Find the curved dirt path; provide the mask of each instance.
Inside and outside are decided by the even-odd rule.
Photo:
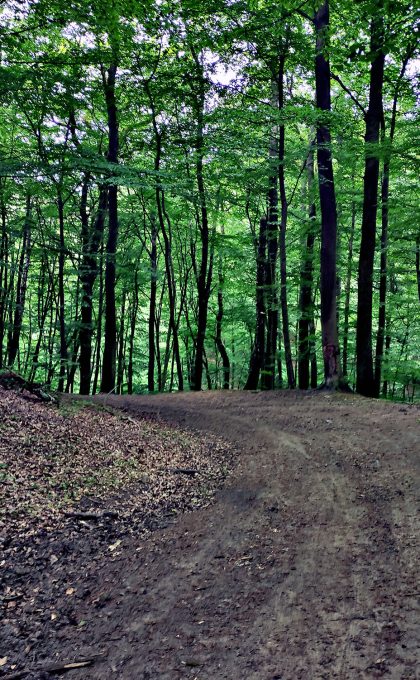
[[[152,412],[165,420],[221,435],[239,444],[238,466],[212,507],[183,516],[174,526],[152,535],[146,542],[126,548],[119,562],[101,566],[95,597],[106,603],[99,610],[85,605],[87,625],[74,640],[72,657],[82,650],[107,650],[107,655],[90,668],[72,672],[72,677],[83,679],[176,680],[180,678],[246,680],[350,679],[383,677],[398,680],[418,678],[419,614],[416,587],[418,580],[418,521],[419,409],[344,395],[288,393],[209,393],[107,398],[107,403],[133,415]]]

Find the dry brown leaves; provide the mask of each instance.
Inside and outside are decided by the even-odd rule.
[[[132,539],[138,541],[151,530],[170,524],[179,512],[207,505],[233,464],[234,452],[226,443],[214,437],[205,437],[150,419],[134,419],[78,401],[69,401],[59,408],[41,403],[29,396],[0,388],[0,607],[4,614],[4,640],[0,634],[0,657],[15,649],[8,659],[22,659],[24,641],[29,641],[28,650],[50,632],[51,625],[80,625],[68,604],[76,597],[86,597],[98,565],[105,560],[120,559]],[[198,474],[183,474],[185,470],[197,470]]]
[[[8,534],[12,529],[35,531],[41,521],[45,529],[56,524],[65,511],[77,510],[81,504],[85,510],[91,499],[94,508],[105,500],[106,509],[126,517],[135,510],[147,511],[158,503],[179,501],[183,506],[182,495],[191,491],[188,503],[202,506],[203,500],[222,479],[231,463],[231,457],[225,443],[213,437],[200,438],[194,434],[149,420],[136,420],[92,406],[80,401],[68,402],[60,409],[23,398],[18,394],[0,388],[0,535]],[[199,470],[198,475],[176,474],[172,470]],[[195,498],[195,491],[199,485],[199,494]]]

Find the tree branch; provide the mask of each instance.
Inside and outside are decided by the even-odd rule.
[[[339,84],[342,88],[350,97],[357,107],[362,111],[364,117],[365,115],[366,117],[366,111],[362,104],[359,101],[347,87],[343,82],[339,76],[333,73],[331,73],[331,78],[337,82],[339,83]]]

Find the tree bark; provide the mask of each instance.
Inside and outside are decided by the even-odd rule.
[[[155,351],[157,374],[157,388],[160,393],[163,388],[163,380],[162,359],[161,352],[160,329],[162,316],[163,302],[165,294],[165,281],[161,288],[161,292],[160,296],[159,303],[156,307],[155,324]],[[169,328],[168,330],[170,335]]]
[[[276,267],[278,256],[279,240],[278,195],[279,133],[279,126],[276,120],[271,127],[269,150],[269,187],[267,199],[268,206],[267,215],[267,252],[265,282],[266,334],[266,342],[261,380],[261,388],[265,390],[273,390],[275,385],[277,343],[278,315],[278,304]],[[271,100],[272,110],[276,112],[282,106],[280,90],[283,86],[284,56],[281,56],[279,68],[277,72],[277,62],[272,63],[271,86],[272,91]],[[283,142],[284,140],[284,125],[283,130]]]
[[[79,367],[78,360],[78,356],[80,347],[79,336],[80,338],[79,330],[75,324],[70,338],[67,343],[68,347],[68,355],[69,357],[67,373],[67,379],[65,389],[65,393],[74,393],[74,385],[76,373]],[[75,312],[74,317],[75,321],[79,319],[80,288],[80,278],[78,278],[75,288],[74,299]]]
[[[122,302],[120,317],[120,322],[118,338],[118,352],[117,375],[117,394],[123,394],[123,385],[125,361],[125,317],[126,303],[127,291],[123,291]]]
[[[310,336],[309,343],[310,358],[311,368],[311,388],[316,390],[318,382],[318,371],[316,350],[315,337],[315,324],[313,316],[310,320],[309,327],[309,332]]]
[[[116,184],[111,184],[108,189],[108,207],[109,227],[106,252],[105,287],[105,336],[101,384],[101,392],[109,393],[115,389],[117,344],[117,328],[115,291],[116,281],[116,255],[118,236],[118,188]],[[108,151],[107,158],[108,162],[116,165],[118,163],[119,139],[117,110],[115,92],[115,82],[117,70],[117,65],[112,63],[107,73],[103,72],[103,81],[107,112],[108,128]]]
[[[151,241],[150,260],[150,302],[149,309],[148,332],[148,388],[149,392],[155,392],[155,383],[154,374],[156,349],[155,336],[156,312],[157,282],[157,231],[156,224],[153,220],[152,225]]]
[[[44,330],[46,318],[51,308],[51,303],[53,295],[54,281],[54,271],[48,271],[48,278],[47,291],[45,297],[43,292],[45,285],[45,279],[43,271],[41,281],[38,287],[38,336],[32,358],[28,381],[31,383],[35,382],[38,365],[39,356]],[[47,263],[43,260],[42,266],[48,269]]]
[[[94,285],[98,275],[98,253],[103,236],[107,203],[107,187],[100,187],[98,206],[94,223],[90,231],[86,207],[88,188],[87,181],[82,188],[82,196],[80,210],[82,225],[82,245],[83,251],[80,278],[82,289],[81,314],[81,320],[79,336],[80,350],[80,394],[89,395],[92,372],[92,341],[94,328],[93,323],[93,295]]]
[[[319,117],[317,125],[317,149],[318,171],[321,218],[321,315],[322,343],[324,363],[324,385],[328,388],[337,389],[342,381],[339,353],[337,321],[337,286],[336,263],[337,231],[337,212],[331,148],[331,138],[328,120],[328,116],[331,110],[330,73],[330,66],[327,54],[329,23],[329,5],[327,0],[321,5],[314,18],[316,33],[316,54],[315,65],[316,87],[316,104],[319,111]]]
[[[101,357],[102,331],[103,325],[102,325],[104,302],[104,245],[103,242],[100,249],[99,266],[99,281],[98,304],[98,308],[96,326],[95,350],[93,360],[94,372],[92,390],[92,394],[96,394],[98,388],[101,366]]]
[[[299,337],[298,368],[299,388],[304,390],[309,388],[310,382],[310,362],[311,356],[310,327],[313,316],[313,266],[315,235],[316,206],[313,200],[314,168],[314,157],[312,145],[311,145],[306,163],[308,195],[309,199],[308,224],[304,252],[302,256],[302,263],[300,281],[300,290],[299,307],[300,311],[299,326]]]
[[[178,324],[176,320],[176,289],[173,266],[172,253],[172,237],[170,220],[165,208],[165,196],[159,176],[162,153],[162,134],[159,130],[156,118],[156,112],[154,100],[148,83],[146,83],[146,90],[148,94],[152,112],[152,121],[155,138],[156,147],[154,167],[156,174],[156,184],[155,195],[160,229],[164,240],[164,248],[165,270],[168,288],[169,308],[169,327],[172,334],[173,350],[175,360],[177,368],[178,384],[178,390],[183,391],[184,385],[182,368],[179,345],[178,328]]]
[[[256,290],[256,325],[255,338],[250,360],[250,365],[248,377],[244,387],[245,390],[256,390],[258,387],[260,373],[263,363],[265,340],[265,303],[264,299],[266,247],[267,243],[267,221],[264,216],[260,221],[260,225],[257,246]]]
[[[381,222],[381,241],[380,264],[379,299],[378,327],[376,339],[375,367],[374,380],[375,387],[374,392],[374,397],[379,397],[380,391],[381,374],[385,337],[386,311],[387,273],[387,263],[388,229],[389,222],[388,209],[389,187],[389,172],[390,166],[388,158],[384,163],[383,174],[381,184],[382,217]]]
[[[134,278],[133,295],[130,320],[130,326],[129,347],[128,354],[127,377],[127,391],[130,396],[133,392],[134,359],[134,346],[137,316],[139,304],[138,281],[138,270],[136,269]]]
[[[224,312],[223,299],[223,287],[224,283],[223,268],[222,262],[220,256],[219,267],[219,276],[218,299],[218,309],[216,319],[216,336],[215,341],[217,349],[218,350],[222,360],[223,372],[223,389],[229,389],[230,385],[230,363],[229,356],[222,338],[222,324]]]
[[[348,249],[347,266],[345,289],[344,317],[343,330],[343,371],[344,379],[348,380],[348,343],[350,311],[351,285],[353,261],[353,252],[356,217],[356,205],[353,199],[352,204],[351,229],[349,237]]]
[[[286,242],[286,235],[288,212],[285,181],[285,127],[282,122],[279,129],[279,184],[281,209],[280,230],[280,238],[279,242],[280,250],[280,296],[282,319],[282,323],[284,354],[288,384],[288,388],[294,388],[296,384],[295,374],[293,365],[289,325],[289,319],[287,293],[287,265]],[[279,77],[278,81],[279,111],[283,110],[284,104],[284,73],[285,57],[281,54]]]
[[[8,356],[8,364],[11,368],[15,361],[19,348],[26,294],[31,251],[31,230],[32,218],[31,213],[32,209],[31,204],[31,196],[27,194],[26,203],[26,211],[22,235],[22,245],[19,263],[16,291],[16,297],[12,332],[9,337]]]
[[[196,178],[198,193],[199,211],[200,215],[199,226],[201,245],[201,257],[197,280],[198,306],[197,333],[196,337],[194,370],[192,378],[194,391],[200,391],[202,386],[202,378],[205,353],[205,341],[207,325],[208,307],[212,280],[213,260],[213,254],[210,242],[210,233],[204,177],[204,115],[205,93],[205,80],[202,66],[196,53],[192,48],[193,57],[196,65],[197,77],[196,86],[198,90],[195,100],[197,122],[196,151]]]
[[[373,272],[376,238],[376,224],[378,199],[379,155],[378,151],[380,128],[383,115],[383,104],[382,99],[385,55],[383,48],[383,1],[378,0],[376,13],[371,23],[371,57],[369,107],[365,119],[366,124],[365,135],[365,164],[362,225],[358,279],[357,327],[356,338],[356,389],[360,394],[371,397],[376,395],[372,350],[372,315],[373,293]]]
[[[387,284],[387,258],[389,215],[388,205],[389,197],[390,169],[392,148],[394,140],[396,126],[397,106],[400,87],[411,53],[411,47],[410,45],[403,61],[402,66],[395,89],[393,99],[388,143],[386,144],[383,171],[381,185],[381,244],[380,267],[379,307],[378,322],[378,328],[376,340],[375,365],[375,396],[379,398],[381,386],[381,375],[384,347],[386,327],[386,306]],[[386,142],[384,128],[384,142]]]
[[[1,198],[1,230],[0,253],[0,370],[3,366],[3,357],[5,352],[4,348],[4,340],[6,325],[7,295],[8,279],[7,274],[8,254],[7,211],[6,205],[3,194],[3,189],[2,187]]]
[[[58,388],[59,393],[64,391],[64,383],[68,367],[68,353],[66,333],[65,312],[64,272],[65,262],[65,246],[64,223],[64,203],[62,195],[61,187],[58,187],[57,192],[58,192],[57,199],[59,223],[59,251],[58,274],[58,289],[59,307],[58,311],[60,335],[60,362]]]
[[[390,324],[389,315],[386,319],[385,343],[385,352],[384,356],[385,360],[389,354],[391,345]],[[382,396],[386,398],[388,395],[388,391],[389,383],[388,379],[384,379],[382,387]]]

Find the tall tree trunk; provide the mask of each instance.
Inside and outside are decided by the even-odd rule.
[[[46,378],[44,382],[48,385],[51,385],[53,380],[55,371],[54,356],[54,352],[56,340],[56,330],[59,323],[59,306],[55,298],[55,289],[52,296],[52,302],[50,310],[50,318],[47,350]]]
[[[201,240],[201,259],[197,283],[198,301],[198,313],[194,371],[193,380],[194,390],[201,391],[203,367],[205,348],[204,349],[207,325],[208,305],[209,296],[208,273],[209,249],[209,231],[208,220],[203,178],[203,167],[202,156],[197,160],[197,180],[199,188],[199,193],[201,205],[201,224],[200,228]]]
[[[311,368],[311,388],[316,390],[318,382],[318,371],[316,350],[315,337],[315,324],[313,316],[310,320],[309,327],[309,332],[310,336],[309,343],[310,356]]]
[[[1,229],[0,252],[0,370],[3,366],[4,347],[4,340],[6,324],[7,296],[8,276],[7,278],[8,255],[8,244],[7,221],[7,209],[2,190],[1,195]]]
[[[286,194],[285,175],[285,125],[282,123],[279,130],[279,181],[281,212],[280,227],[280,296],[282,319],[282,323],[284,354],[288,384],[288,388],[294,388],[296,384],[295,374],[293,365],[292,356],[289,323],[289,319],[287,295],[287,265],[286,242],[286,235],[288,212],[288,207]],[[281,111],[284,106],[284,72],[285,58],[283,54],[280,59],[280,67],[278,83],[279,87],[279,110]]]
[[[348,380],[348,350],[350,309],[351,287],[353,260],[353,250],[355,229],[356,217],[356,205],[354,199],[352,202],[351,229],[349,239],[348,248],[347,267],[345,289],[344,317],[343,328],[343,371],[344,379]]]
[[[411,53],[411,46],[408,47],[394,92],[390,125],[389,139],[386,145],[382,179],[381,184],[381,239],[380,272],[379,305],[378,326],[376,341],[375,366],[375,396],[379,397],[380,393],[381,379],[381,372],[384,348],[385,337],[386,315],[387,273],[387,257],[389,214],[388,206],[389,194],[390,168],[392,148],[394,140],[396,125],[397,105],[401,82],[404,76]],[[384,129],[383,141],[386,142]]]
[[[137,316],[139,303],[138,284],[138,271],[136,268],[134,282],[132,306],[131,311],[129,344],[127,374],[127,390],[128,394],[132,394],[133,392],[134,359],[134,346]]]
[[[235,342],[236,341],[232,333],[231,344],[231,355],[232,359],[231,364],[231,380],[230,384],[231,386],[231,390],[235,388],[236,366]]]
[[[176,320],[176,288],[174,276],[172,254],[172,243],[171,222],[165,208],[165,196],[159,176],[162,152],[162,135],[158,127],[156,116],[155,103],[148,83],[145,88],[148,94],[152,112],[152,120],[155,138],[156,148],[154,167],[156,175],[156,184],[155,195],[160,229],[164,240],[164,247],[165,269],[168,289],[169,307],[169,327],[172,334],[173,350],[177,368],[178,382],[178,390],[183,392],[183,376],[179,345],[178,328],[178,324]]]
[[[118,338],[118,353],[117,376],[117,393],[122,395],[123,391],[124,368],[125,360],[125,318],[126,300],[127,292],[123,290],[122,304],[121,309],[120,320],[120,324]]]
[[[172,333],[170,324],[168,324],[166,335],[165,350],[164,355],[162,375],[161,382],[160,391],[165,392],[168,376],[170,363],[171,353],[173,353]]]
[[[65,312],[64,274],[65,258],[64,214],[64,203],[60,187],[59,186],[57,199],[59,223],[59,254],[58,277],[58,287],[59,307],[58,314],[59,318],[60,340],[60,363],[58,387],[59,392],[64,392],[64,383],[68,367],[68,354],[66,333]]]
[[[100,187],[98,208],[93,226],[89,230],[88,217],[86,208],[88,189],[87,177],[83,186],[80,210],[82,225],[82,239],[83,253],[80,278],[82,288],[81,319],[79,336],[80,350],[80,394],[87,396],[90,392],[90,387],[92,371],[92,341],[94,328],[93,323],[93,295],[94,285],[98,275],[98,252],[103,236],[107,203],[107,187]]]
[[[155,389],[155,384],[154,375],[156,350],[155,335],[156,313],[157,279],[157,229],[154,220],[152,223],[150,260],[150,302],[149,309],[148,332],[148,391],[152,393]]]
[[[117,327],[115,294],[116,278],[116,255],[118,235],[118,189],[117,184],[111,184],[108,189],[108,205],[109,227],[106,251],[105,289],[105,336],[101,383],[101,391],[108,393],[115,389],[117,344]],[[103,72],[103,81],[107,111],[108,129],[108,152],[107,157],[108,163],[118,164],[119,139],[117,111],[115,93],[115,82],[117,70],[117,66],[114,62],[110,67],[107,73]]]
[[[309,218],[306,237],[306,241],[302,258],[299,306],[300,310],[299,327],[299,342],[298,365],[299,389],[308,389],[310,384],[310,360],[311,356],[310,335],[310,325],[313,318],[313,260],[314,254],[316,207],[313,198],[314,170],[314,160],[313,147],[311,145],[306,163],[307,175],[307,182],[309,202]]]
[[[383,0],[378,0],[376,11],[371,23],[371,57],[369,107],[366,114],[365,147],[365,165],[362,226],[359,263],[357,319],[356,346],[356,367],[357,371],[356,388],[359,393],[371,397],[376,395],[372,351],[372,315],[373,293],[373,272],[376,238],[376,226],[378,195],[379,165],[379,152],[378,148],[381,122],[383,115],[383,104],[382,100],[385,56],[383,48],[384,35],[383,8]]]
[[[28,378],[29,382],[34,382],[38,367],[39,354],[43,337],[45,324],[48,313],[50,309],[53,293],[54,284],[53,280],[54,276],[54,272],[49,272],[47,291],[45,298],[43,294],[44,286],[44,278],[42,275],[42,285],[39,286],[38,291],[39,300],[38,301],[38,337],[33,354]]]
[[[218,299],[218,309],[216,319],[216,334],[215,343],[222,360],[223,372],[223,389],[229,389],[230,385],[230,363],[229,356],[222,338],[222,324],[224,312],[223,299],[223,289],[224,281],[222,259],[220,255],[219,266],[219,276]]]
[[[96,335],[94,359],[93,360],[94,372],[92,390],[92,394],[96,394],[98,388],[101,365],[102,326],[102,324],[104,301],[104,247],[103,243],[100,252],[99,282],[98,309],[96,328]]]
[[[71,355],[68,348],[68,352],[70,360],[67,372],[67,380],[65,390],[66,393],[74,393],[74,384],[76,372],[78,368],[78,355],[80,346],[79,339],[79,332],[75,323],[75,325],[69,345],[72,347]],[[75,321],[79,318],[80,281],[80,279],[78,279],[75,292]]]
[[[15,306],[15,297],[14,293],[15,287],[15,273],[18,268],[18,262],[16,262],[16,254],[12,253],[9,261],[10,271],[8,285],[6,292],[7,311],[6,312],[7,338],[7,347],[10,346],[13,330],[13,326]],[[6,357],[7,359],[7,352]]]
[[[331,110],[330,66],[327,54],[329,23],[329,5],[327,0],[320,7],[314,17],[316,33],[316,54],[315,65],[316,87],[316,105],[320,112],[320,118],[317,124],[317,151],[321,220],[321,321],[325,387],[338,388],[342,379],[340,365],[337,322],[337,284],[336,261],[337,235],[337,212],[331,148],[331,136],[327,117]]]
[[[374,382],[375,383],[374,396],[379,397],[380,392],[381,374],[385,337],[386,313],[387,272],[388,223],[389,225],[388,209],[389,187],[389,172],[390,166],[388,158],[384,163],[383,174],[381,184],[382,215],[381,226],[381,241],[380,264],[379,299],[378,327],[376,339],[375,367]]]
[[[155,326],[155,351],[157,374],[157,387],[158,391],[162,391],[163,378],[161,350],[160,331],[162,315],[163,303],[164,298],[165,294],[165,285],[166,284],[162,285],[159,303],[156,307]],[[170,335],[170,329],[169,332]]]
[[[250,360],[250,365],[248,377],[244,387],[245,390],[256,390],[258,387],[260,373],[263,363],[265,339],[265,303],[264,298],[265,276],[265,267],[267,236],[267,221],[264,216],[260,221],[260,225],[256,251],[257,255],[256,282],[256,327],[255,338]]]
[[[282,340],[282,329],[280,326],[278,333],[278,343],[277,366],[277,380],[278,388],[281,389],[283,388],[283,369],[281,352]]]
[[[164,245],[165,267],[168,286],[169,310],[169,326],[172,333],[173,353],[177,369],[178,391],[183,391],[184,385],[182,365],[179,344],[179,338],[178,331],[179,323],[176,317],[176,288],[172,256],[172,241],[171,224],[165,206],[165,198],[163,190],[160,190],[160,203],[161,207],[159,219],[162,220],[163,227],[162,232],[164,240]]]
[[[213,389],[212,381],[209,366],[207,355],[205,349],[204,352],[204,364],[206,379],[207,384],[207,388],[209,391]]]
[[[269,181],[267,221],[267,253],[265,283],[266,309],[266,342],[263,367],[261,378],[261,387],[265,390],[273,390],[275,385],[277,344],[278,312],[277,280],[276,271],[279,243],[278,202],[278,193],[277,186],[278,182],[279,146],[279,126],[276,120],[271,127],[269,150]],[[282,97],[284,62],[283,54],[280,58],[280,65],[277,72],[277,62],[272,64],[271,101],[272,110],[276,112],[282,107]],[[284,142],[284,126],[280,127],[280,137],[283,129],[283,144]]]
[[[385,344],[385,360],[388,356],[390,351],[391,342],[390,325],[389,315],[386,319],[386,323]],[[383,380],[382,392],[382,396],[386,398],[388,395],[388,391],[389,383],[388,379]]]
[[[202,65],[197,54],[192,48],[193,57],[196,65],[198,94],[196,96],[195,104],[197,121],[196,152],[196,179],[198,191],[199,212],[200,216],[199,223],[201,246],[201,259],[197,279],[198,307],[197,332],[195,347],[195,357],[193,377],[193,388],[196,392],[201,390],[203,369],[205,354],[205,341],[207,325],[208,307],[212,279],[213,261],[213,252],[210,240],[210,231],[204,177],[204,115],[205,93],[205,78]]]
[[[25,302],[27,287],[27,283],[30,260],[31,248],[31,226],[32,222],[31,209],[31,197],[29,194],[26,199],[26,210],[22,234],[22,245],[19,263],[16,291],[16,298],[13,322],[13,327],[11,335],[9,338],[8,355],[8,364],[11,368],[15,361],[19,348],[19,344],[21,333]]]

